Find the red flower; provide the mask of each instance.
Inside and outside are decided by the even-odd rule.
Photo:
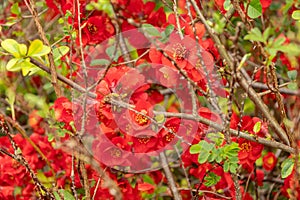
[[[43,118],[39,115],[37,110],[35,110],[31,112],[29,116],[28,122],[30,126],[31,126],[34,131],[35,132],[39,134],[44,134],[45,130],[41,127],[41,123],[43,120]]]
[[[177,118],[171,118],[167,120],[165,124],[164,124],[167,129],[168,127],[168,130],[162,128],[160,132],[159,131],[159,136],[163,138],[160,140],[159,140],[161,148],[168,144],[173,144],[177,142],[178,140],[175,135],[176,133],[177,136],[177,133],[178,129],[181,124],[181,120]],[[174,132],[175,134],[173,134]],[[169,130],[171,131],[168,131]]]
[[[84,45],[88,44],[89,45],[97,44],[107,39],[115,33],[114,27],[110,21],[110,20],[106,15],[100,16],[93,16],[89,18],[86,22],[82,22],[84,27],[82,33],[82,41]],[[79,41],[77,37],[77,42],[79,45]]]
[[[296,180],[295,177],[295,170],[293,170],[293,171],[284,181],[283,187],[281,189],[282,194],[286,197],[289,198],[291,198],[291,188],[294,188],[294,193],[293,191],[294,195],[296,193],[295,199],[299,199],[300,197],[300,189],[299,180]]]
[[[277,159],[273,152],[268,152],[263,158],[263,168],[268,171],[272,171],[276,165],[277,161]]]
[[[139,135],[135,134],[135,137],[132,137],[133,145],[133,151],[137,153],[145,153],[154,151],[158,150],[159,147],[157,146],[158,140],[157,136],[156,135],[153,131],[149,130],[147,131],[139,132]]]
[[[127,143],[128,141],[121,137],[117,137],[113,138],[110,140],[103,135],[99,137],[99,139],[93,141],[93,143],[92,148],[96,158],[104,164],[110,167],[121,166],[130,166],[129,158],[130,154],[129,152],[130,148],[130,147]]]
[[[73,121],[72,104],[66,97],[61,97],[57,99],[56,99],[53,106],[55,114],[55,118],[60,122],[61,122],[65,123],[64,128],[69,129],[67,130],[72,130],[72,128],[69,123],[72,121]]]
[[[264,173],[263,170],[256,170],[256,175],[253,173],[252,172],[251,179],[251,180],[255,180],[258,186],[263,186]]]
[[[251,141],[244,139],[239,139],[238,141],[240,149],[239,154],[238,152],[239,164],[241,164],[243,168],[249,171],[249,172],[252,171],[254,166],[253,166],[255,162],[261,155],[262,151],[264,147],[263,145],[256,142]]]

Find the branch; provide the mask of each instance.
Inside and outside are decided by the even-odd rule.
[[[267,139],[260,137],[255,137],[247,133],[239,131],[233,129],[229,129],[230,134],[234,136],[236,136],[252,141],[257,142],[264,145],[269,147],[281,149],[286,152],[292,153],[294,154],[295,153],[295,149],[289,146],[282,143]],[[221,125],[216,123],[215,122],[200,116],[196,116],[196,117],[190,114],[180,113],[160,112],[154,111],[154,114],[163,114],[167,117],[175,117],[187,119],[191,120],[195,120],[202,123],[214,128],[219,131],[225,130],[223,129],[225,128]]]
[[[36,10],[36,8],[34,2],[31,1],[33,0],[26,0],[24,1],[26,5],[33,17],[39,34],[41,38],[46,45],[50,47],[50,44],[40,23],[39,20],[38,16],[39,16]],[[52,52],[51,50],[50,53],[48,55],[49,61],[50,63],[51,81],[53,85],[57,97],[60,97],[61,95],[61,91],[59,86],[57,82],[57,76],[56,69]]]
[[[161,154],[160,152],[160,158],[163,170],[164,170],[166,177],[168,181],[168,184],[172,192],[173,196],[174,199],[177,200],[182,200],[182,198],[178,192],[178,190],[176,186],[175,182],[169,167],[168,164],[167,159],[163,151]]]
[[[237,131],[238,130],[230,129],[230,134],[236,136],[242,137],[242,138],[257,142],[261,144],[263,144],[270,147],[282,149],[283,151],[291,153],[295,153],[295,149],[284,144],[275,141],[264,139],[266,138],[256,138],[246,133]],[[200,116],[196,116],[196,117],[192,115],[183,113],[168,113],[162,112],[165,116],[170,117],[181,117],[185,119],[195,120],[207,125],[208,125],[220,131],[224,130],[224,127],[214,122]],[[86,92],[86,90],[82,87],[71,80],[59,74],[57,75],[58,79],[68,85],[77,90],[82,92]],[[48,68],[34,59],[31,59],[31,62],[39,67],[43,70],[49,73],[50,73],[49,68]],[[121,107],[128,108],[131,106],[130,109],[134,110],[132,107],[132,105],[128,105],[123,102],[114,101],[113,104]],[[88,96],[92,98],[96,98],[98,96],[94,93],[90,92],[88,92]],[[158,112],[154,112],[158,114],[160,113]]]
[[[236,76],[236,78],[241,87],[246,91],[250,98],[255,104],[258,108],[269,121],[271,126],[274,128],[275,132],[280,139],[286,144],[290,145],[290,143],[286,133],[281,127],[276,120],[270,113],[267,107],[254,90],[247,82],[243,76],[241,75],[239,71],[237,71]],[[234,71],[235,65],[233,61],[231,56],[227,53],[227,51],[216,34],[215,34],[213,29],[209,26],[206,20],[202,14],[195,1],[196,0],[190,0],[197,14],[202,22],[205,26],[211,38],[212,38],[215,43],[218,50],[221,56],[225,61],[226,64],[230,67],[231,71]]]

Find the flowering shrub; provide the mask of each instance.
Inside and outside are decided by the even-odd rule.
[[[300,58],[299,34],[300,26],[300,5],[296,1],[260,0],[239,1],[221,0],[202,1],[188,0],[161,1],[153,0],[53,0],[39,1],[26,0],[22,1],[4,1],[0,6],[0,71],[0,199],[158,199],[300,199],[299,175],[300,171],[299,155],[300,137],[299,114],[300,104],[299,79],[298,75]]]

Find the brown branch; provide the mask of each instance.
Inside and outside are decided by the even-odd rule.
[[[73,138],[63,143],[57,142],[57,147],[69,153],[74,155],[77,159],[82,161],[88,164],[102,177],[103,177],[104,182],[103,187],[107,188],[110,190],[110,194],[114,195],[115,200],[119,200],[123,199],[122,194],[122,193],[116,182],[110,178],[108,174],[103,170],[99,164],[90,153],[76,138]]]
[[[14,154],[13,154],[9,152],[4,149],[0,148],[0,152],[3,154],[7,155],[12,158],[18,162],[23,166],[24,166],[32,179],[36,188],[35,188],[38,193],[40,197],[42,197],[46,199],[55,199],[54,195],[50,192],[48,190],[39,180],[32,169],[27,161],[23,155],[22,151],[19,147],[15,142],[12,135],[8,130],[8,127],[6,123],[5,122],[5,116],[1,116],[0,114],[0,124],[1,132],[5,134],[8,137],[14,151]]]
[[[48,159],[45,155],[35,143],[27,136],[26,132],[18,122],[13,120],[13,119],[8,116],[4,115],[5,114],[0,111],[0,118],[2,118],[7,122],[13,126],[23,137],[23,138],[27,140],[30,144],[40,155],[45,162],[46,162],[50,169],[53,174],[55,174],[55,172],[50,163]]]
[[[263,138],[257,138],[257,139],[250,135],[246,133],[237,131],[237,130],[230,129],[230,134],[236,136],[242,137],[242,138],[260,143],[270,147],[282,149],[284,151],[291,153],[295,153],[295,149],[281,143]],[[199,116],[195,117],[195,116],[189,114],[179,113],[162,113],[166,115],[164,116],[171,117],[181,117],[185,119],[196,120],[207,125],[208,125],[221,131],[224,129],[221,125],[216,124],[216,123],[205,118],[203,118]],[[68,85],[77,90],[82,92],[86,92],[84,88],[63,76],[59,74],[58,75],[58,79]],[[33,59],[31,59],[31,62],[39,67],[43,70],[49,73],[49,68],[36,61]],[[120,106],[125,106],[125,108],[129,108],[128,105],[123,103],[121,104],[116,101],[115,100],[114,104]],[[90,92],[88,92],[88,96],[92,98],[96,98],[97,94]],[[132,110],[132,105],[131,108]]]
[[[160,158],[163,170],[164,170],[166,177],[168,181],[168,184],[172,192],[173,196],[174,199],[177,200],[182,200],[182,198],[178,192],[178,190],[176,186],[176,184],[172,175],[172,173],[169,168],[167,159],[163,151],[161,154],[160,152]]]
[[[30,0],[26,0],[24,1],[26,5],[33,17],[40,36],[43,41],[46,45],[50,47],[50,44],[46,36],[38,17],[38,14],[36,10],[35,3]],[[57,97],[60,97],[61,95],[61,89],[58,84],[57,81],[57,74],[53,55],[51,50],[48,56],[50,64],[51,80],[52,83]]]
[[[231,135],[240,137],[248,140],[257,142],[266,146],[278,149],[282,149],[283,151],[295,154],[295,149],[289,146],[279,142],[260,137],[255,137],[247,133],[240,131],[240,132],[236,130],[232,129],[229,130]],[[180,113],[160,112],[155,111],[154,113],[157,114],[163,114],[167,117],[175,117],[193,120],[195,120],[216,129],[216,130],[221,131],[225,129],[222,125],[218,124],[213,121],[207,119],[200,116],[196,116],[196,117],[190,114]]]
[[[269,121],[271,126],[274,128],[275,132],[280,139],[286,144],[290,145],[290,143],[286,133],[281,127],[276,120],[270,113],[267,107],[254,90],[247,82],[243,76],[241,75],[239,71],[236,74],[236,78],[241,87],[246,91],[250,98],[255,104],[262,113]],[[231,71],[234,71],[235,65],[232,58],[231,57],[227,52],[227,51],[216,34],[214,34],[214,30],[209,26],[205,18],[202,14],[195,1],[196,0],[190,0],[197,14],[202,22],[205,26],[210,36],[213,40],[221,56],[225,61],[226,64],[230,67]]]

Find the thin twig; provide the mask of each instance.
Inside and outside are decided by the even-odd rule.
[[[171,172],[169,167],[168,164],[167,158],[164,153],[163,151],[161,154],[160,152],[160,158],[163,170],[164,170],[166,177],[168,181],[168,184],[172,192],[173,196],[174,199],[177,200],[182,200],[182,197],[180,195],[176,186],[176,184],[172,175],[172,172]]]
[[[26,0],[24,1],[26,5],[33,17],[37,28],[40,36],[43,41],[46,45],[50,47],[50,44],[46,36],[42,26],[40,23],[36,9],[35,4],[32,0]],[[51,50],[48,56],[50,64],[51,80],[52,83],[57,97],[60,97],[61,95],[61,89],[58,84],[57,81],[56,66],[55,68],[54,58],[52,52]]]
[[[281,127],[276,120],[270,113],[267,107],[254,90],[247,82],[243,76],[238,72],[236,74],[236,78],[241,87],[246,91],[250,98],[255,104],[258,108],[269,121],[271,126],[274,128],[275,132],[280,139],[286,144],[290,145],[290,143],[286,133]],[[208,24],[205,18],[202,14],[195,1],[196,0],[190,0],[197,14],[206,28],[210,36],[213,40],[221,56],[225,61],[232,71],[233,71],[234,67],[234,63],[232,59],[227,52],[225,48],[218,37],[211,28]]]
[[[295,149],[288,146],[284,144],[263,138],[257,138],[257,140],[253,137],[250,135],[243,132],[239,132],[235,130],[231,129],[230,130],[230,134],[237,136],[239,136],[245,139],[246,139],[260,143],[270,147],[278,148],[290,153],[294,153]],[[222,131],[223,127],[205,118],[202,118],[198,116],[196,118],[192,115],[181,113],[163,113],[164,115],[168,117],[176,117],[193,120],[196,120],[207,125],[211,126],[216,129]],[[66,84],[79,91],[84,91],[86,90],[79,85],[59,74],[58,75],[58,79],[65,83]],[[48,68],[42,64],[31,58],[31,62],[50,74],[49,68]],[[98,96],[94,93],[90,92],[88,93],[89,97],[96,99],[95,98]],[[128,106],[124,104],[123,106],[127,106],[125,107],[128,108]],[[121,105],[116,102],[115,103],[120,106]]]

